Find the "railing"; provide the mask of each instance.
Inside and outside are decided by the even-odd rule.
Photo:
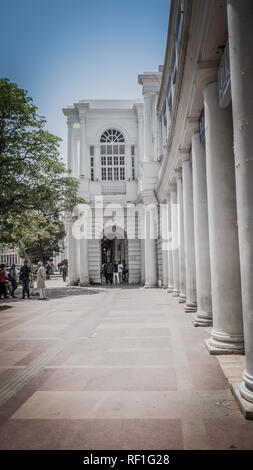
[[[200,137],[200,141],[202,144],[205,138],[205,118],[204,107],[203,109],[200,116],[199,121],[199,131]]]
[[[107,195],[112,194],[110,195],[117,194],[125,194],[126,192],[126,182],[124,181],[103,181],[102,184],[102,194]]]
[[[227,105],[230,100],[230,95],[227,100],[226,98],[224,101],[225,96],[229,91],[231,79],[230,69],[229,50],[229,45],[227,41],[227,43],[221,61],[218,71],[218,76],[219,98],[219,102],[220,106],[227,106]]]

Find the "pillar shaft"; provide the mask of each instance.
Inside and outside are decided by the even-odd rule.
[[[185,252],[186,278],[186,301],[185,312],[195,312],[197,307],[196,290],[196,277],[195,256],[194,233],[193,201],[193,194],[192,173],[189,160],[182,162],[183,190],[183,201],[184,223]]]
[[[208,343],[209,351],[215,353],[240,353],[243,349],[243,333],[241,299],[239,256],[236,206],[233,143],[233,135],[232,114],[230,108],[220,108],[218,102],[218,94],[217,81],[206,86],[204,90],[204,101],[206,132],[206,162],[207,184],[209,224],[209,234],[211,273],[212,295],[213,326],[212,335]]]
[[[168,224],[169,242],[169,246],[167,258],[168,258],[168,264],[167,262],[168,270],[168,292],[172,292],[173,290],[173,269],[172,250],[172,242],[171,244],[172,237],[171,218],[171,203],[169,199],[168,202],[168,208],[167,206],[168,212]]]
[[[246,360],[246,369],[243,376],[244,381],[241,387],[241,396],[253,403],[253,293],[252,289],[253,281],[253,195],[252,187],[253,175],[253,154],[252,147],[253,125],[253,39],[252,30],[253,4],[251,0],[228,0],[228,23],[230,58],[231,84],[234,130],[235,165],[238,223],[240,258],[241,274],[242,299]]]
[[[72,122],[68,122],[67,124],[68,128],[68,138],[67,157],[67,163],[68,169],[72,171],[73,173],[73,124]]]
[[[178,297],[179,293],[179,261],[178,238],[178,214],[177,197],[177,193],[176,189],[170,192],[171,198],[170,197],[171,205],[171,215],[172,237],[172,248],[173,248],[172,252],[173,274],[173,295]]]
[[[166,245],[168,241],[168,208],[167,204],[162,203],[160,206],[160,234],[161,242],[162,264],[162,284],[163,288],[167,288],[168,286],[168,256],[165,244]]]
[[[207,198],[206,169],[206,164],[205,145],[200,143],[200,135],[197,133],[192,136],[192,162],[193,184],[194,225],[195,241],[196,278],[197,292],[197,314],[195,320],[195,326],[208,326],[212,324],[212,309],[211,286],[210,256],[209,245],[208,217]]]
[[[145,207],[145,216],[144,214],[145,219],[144,224],[145,222],[145,287],[148,288],[157,286],[157,241],[155,237],[156,233],[157,215],[157,211],[155,205],[152,209],[149,205],[149,208]]]
[[[80,116],[80,158],[79,167],[80,175],[85,177],[88,178],[88,174],[87,170],[88,166],[86,151],[86,125],[85,116]]]
[[[73,221],[69,219],[68,224],[68,274],[69,284],[72,285],[76,285],[78,281],[77,277],[76,262],[76,244],[77,242],[73,235],[72,229],[73,227]]]
[[[177,178],[177,194],[178,198],[179,218],[179,225],[178,229],[179,233],[178,237],[179,247],[179,288],[180,292],[179,297],[179,302],[183,304],[186,300],[186,282],[185,259],[185,254],[184,237],[184,233],[183,198],[183,189],[182,178],[181,176]]]
[[[153,153],[152,132],[152,97],[153,95],[149,93],[145,93],[144,96],[144,161],[153,161]]]
[[[80,286],[85,286],[89,285],[89,273],[88,252],[88,233],[89,235],[88,226],[88,214],[85,210],[82,216],[82,223],[81,232],[82,238],[81,238],[79,243],[80,257]]]

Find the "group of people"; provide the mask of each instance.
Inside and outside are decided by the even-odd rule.
[[[5,298],[9,297],[9,293],[14,298],[16,298],[15,291],[18,286],[18,280],[16,272],[16,266],[13,264],[7,276],[4,263],[0,265],[0,298],[4,297]],[[22,284],[22,297],[24,300],[26,295],[29,300],[32,287],[34,286],[34,277],[30,266],[28,266],[28,262],[25,260],[23,265],[20,270],[19,279]],[[39,293],[39,300],[46,299],[45,283],[46,277],[46,272],[42,262],[38,262],[37,281],[37,286]]]
[[[121,260],[118,264],[116,261],[112,262],[108,262],[103,264],[101,270],[101,283],[102,281],[102,276],[104,276],[107,285],[109,282],[111,285],[114,284],[118,284],[122,282],[126,282],[127,281],[127,277],[128,271],[127,266],[124,260],[121,263]]]

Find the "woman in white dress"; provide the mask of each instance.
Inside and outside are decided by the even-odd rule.
[[[37,283],[37,287],[39,291],[39,295],[40,295],[39,299],[46,299],[45,281],[46,277],[46,273],[42,262],[39,262],[38,264]]]

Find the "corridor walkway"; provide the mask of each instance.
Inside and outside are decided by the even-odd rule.
[[[227,449],[253,449],[253,423],[244,419],[232,395],[217,358],[208,354],[203,341],[209,334],[208,329],[193,328],[191,315],[184,313],[184,307],[162,289],[126,288],[66,288],[57,281],[52,281],[48,300],[2,301],[1,306],[11,307],[0,311],[0,449]]]

